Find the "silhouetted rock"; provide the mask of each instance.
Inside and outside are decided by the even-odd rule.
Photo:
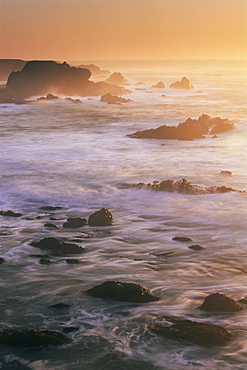
[[[38,331],[40,330],[25,330],[9,329],[5,329],[0,331],[0,344],[3,345],[23,347],[34,347],[48,345],[60,345],[66,342],[67,338],[62,334],[58,332],[54,331],[46,330]]]
[[[0,215],[7,217],[21,217],[22,215],[21,213],[17,213],[10,210],[6,211],[0,211]]]
[[[170,87],[171,88],[188,89],[192,89],[194,88],[190,81],[185,77],[184,77],[180,80],[182,81],[177,81],[171,84]]]
[[[106,94],[102,96],[101,95],[101,100],[99,101],[103,102],[107,102],[109,104],[126,103],[133,101],[130,99],[126,99],[122,97],[116,96],[111,95],[113,94],[108,93]]]
[[[203,250],[204,248],[199,245],[192,245],[188,247],[191,249],[197,251]]]
[[[246,193],[246,191],[236,190],[235,189],[223,186],[217,186],[205,187],[197,185],[192,184],[185,179],[180,179],[182,180],[175,181],[168,179],[169,180],[164,180],[160,182],[156,180],[152,183],[147,183],[129,184],[125,183],[120,185],[121,188],[134,189],[140,189],[142,188],[154,191],[171,192],[177,192],[182,194],[199,195],[205,194],[222,193],[233,192]]]
[[[124,283],[116,281],[109,281],[94,287],[86,291],[87,294],[94,297],[109,299],[120,301],[130,302],[137,303],[143,303],[160,300],[159,298],[151,293],[145,288],[138,284],[134,283]]]
[[[113,218],[111,212],[105,208],[101,208],[103,209],[97,211],[90,215],[88,222],[89,225],[94,226],[107,226],[112,225]]]
[[[190,320],[181,320],[168,318],[166,324],[159,323],[150,328],[154,332],[163,337],[176,340],[188,341],[197,345],[207,346],[211,346],[226,345],[231,338],[232,338],[232,334],[225,328],[223,326],[206,323],[199,322],[195,322]]]
[[[0,59],[0,81],[7,81],[7,79],[10,74],[10,73],[22,70],[25,65],[28,62],[23,60],[17,59]]]
[[[109,75],[110,73],[110,71],[106,70],[102,70],[97,66],[93,64],[85,65],[86,64],[82,64],[76,67],[88,69],[91,73],[94,76],[98,76],[98,75],[102,76],[105,75]]]
[[[32,242],[31,245],[38,248],[50,251],[53,256],[60,256],[72,254],[79,254],[83,252],[84,248],[81,247],[76,244],[64,242],[54,237],[48,237],[43,239],[38,242]]]
[[[203,303],[199,308],[207,311],[216,312],[234,312],[242,310],[242,306],[240,305],[231,298],[223,294],[217,292],[217,293],[210,294],[210,295],[206,297]]]
[[[80,260],[76,259],[66,259],[66,263],[69,264],[80,264]]]
[[[165,86],[163,82],[161,81],[159,82],[155,85],[152,86],[152,88],[165,88]]]
[[[209,115],[203,114],[197,119],[193,119],[189,118],[184,122],[181,123],[177,126],[168,126],[164,125],[159,127],[155,129],[150,129],[142,131],[138,131],[128,136],[132,138],[139,138],[162,139],[190,140],[204,138],[208,134],[212,134],[216,133],[218,134],[226,132],[232,130],[234,127],[234,123],[227,119],[222,119],[218,117],[211,118]]]
[[[67,304],[62,302],[60,303],[54,304],[49,307],[59,310],[64,309],[69,307],[69,304]]]
[[[45,223],[44,226],[49,228],[58,229],[58,228],[55,224],[49,223]]]
[[[120,95],[125,93],[125,89],[118,86],[115,86],[102,82],[95,83],[89,80],[91,73],[88,69],[71,67],[65,62],[62,64],[51,61],[29,61],[20,72],[12,72],[9,77],[5,89],[0,90],[0,102],[23,102],[23,100],[36,96],[46,96],[47,94],[67,96],[72,96],[102,95],[109,92],[111,93]]]
[[[41,258],[39,262],[39,263],[43,265],[47,265],[52,263],[49,259],[43,258]]]
[[[0,257],[0,264],[3,264],[5,261],[3,257]]]
[[[83,218],[78,217],[76,218],[68,218],[66,223],[65,221],[64,225],[63,223],[63,228],[79,228],[85,226],[87,222],[85,218],[81,219]]]
[[[58,100],[59,98],[59,97],[52,94],[48,94],[46,95],[48,96],[44,97],[37,98],[37,101],[50,100]]]
[[[110,77],[105,80],[105,82],[110,83],[108,84],[118,85],[122,85],[127,83],[127,81],[122,75],[120,72],[114,72]]]
[[[59,210],[63,208],[59,206],[42,206],[38,208],[41,210],[43,210],[50,211]]]
[[[187,242],[192,241],[192,239],[188,237],[178,236],[175,237],[174,236],[172,240],[182,242]]]

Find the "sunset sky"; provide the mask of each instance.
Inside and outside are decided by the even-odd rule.
[[[0,58],[71,60],[155,59],[169,59],[184,58],[188,59],[215,58],[230,59],[247,58],[247,0],[0,0]]]

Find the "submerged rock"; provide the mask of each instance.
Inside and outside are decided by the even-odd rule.
[[[3,257],[0,257],[0,264],[3,264],[5,261]]]
[[[62,302],[60,303],[54,304],[49,307],[59,310],[60,310],[70,307],[70,305]]]
[[[38,242],[32,242],[31,245],[38,248],[43,249],[50,251],[53,256],[60,256],[72,254],[78,254],[83,252],[84,248],[81,247],[76,244],[64,242],[54,237],[48,237],[43,239]]]
[[[66,259],[66,263],[69,264],[80,264],[80,260],[76,259]]]
[[[66,342],[67,338],[61,333],[55,331],[45,330],[41,331],[37,330],[25,330],[9,329],[0,330],[0,344],[3,345],[23,347],[34,347],[48,345],[60,345]]]
[[[109,104],[110,104],[127,103],[133,101],[130,99],[126,99],[122,97],[113,95],[109,93],[106,94],[101,96],[101,100],[99,101],[104,102],[105,102]]]
[[[152,86],[152,88],[165,88],[165,86],[163,82],[161,81],[159,82],[155,85]]]
[[[63,224],[63,228],[79,228],[85,226],[87,223],[86,219],[84,217],[83,219],[79,217],[75,218],[69,218],[66,220],[68,221]]]
[[[58,228],[55,224],[51,223],[45,223],[44,226],[49,228],[58,229]]]
[[[192,245],[188,247],[191,249],[197,251],[203,250],[204,248],[199,245]]]
[[[45,258],[41,258],[39,262],[39,263],[43,265],[47,265],[52,263],[49,259]]]
[[[192,241],[192,239],[188,237],[178,236],[174,237],[172,240],[183,242],[187,242]]]
[[[10,210],[6,211],[0,211],[0,215],[8,217],[21,217],[22,215],[21,213],[17,213]]]
[[[99,285],[87,290],[86,293],[91,296],[101,298],[106,298],[114,300],[121,301],[137,303],[143,303],[160,300],[159,298],[151,293],[145,288],[138,284],[134,283],[124,283],[116,281],[108,281]]]
[[[239,311],[243,309],[243,307],[231,298],[223,294],[217,292],[217,293],[210,294],[210,295],[206,297],[203,303],[199,308],[207,311],[214,312],[234,312]]]
[[[202,114],[198,119],[194,119],[188,118],[185,122],[181,122],[178,126],[170,126],[164,125],[159,127],[155,129],[149,129],[141,131],[136,132],[126,136],[133,138],[139,138],[162,139],[192,140],[195,139],[205,138],[205,135],[210,134],[220,134],[232,130],[234,127],[234,123],[227,119],[223,119],[219,117],[212,118],[206,114]]]
[[[170,87],[171,88],[188,89],[193,89],[194,87],[189,80],[185,77],[184,77],[180,80],[182,81],[177,81],[171,84]]]
[[[104,208],[102,208],[102,209],[91,214],[88,220],[88,224],[92,226],[108,226],[112,225],[113,217],[111,213],[108,209]]]
[[[142,188],[155,191],[170,192],[175,192],[183,194],[198,195],[206,194],[223,193],[233,192],[246,193],[246,191],[236,190],[232,188],[223,186],[217,186],[205,187],[197,185],[192,184],[185,179],[180,179],[182,180],[175,181],[168,179],[169,180],[164,180],[160,182],[156,180],[152,183],[125,184],[127,183],[119,185],[123,188],[132,189],[130,188],[136,189],[140,189]]]
[[[226,345],[231,338],[232,338],[232,334],[225,328],[223,326],[206,323],[199,322],[195,322],[190,320],[184,320],[172,319],[168,318],[166,324],[156,324],[150,329],[154,332],[166,338],[178,340],[187,341],[196,344],[196,345],[209,346]]]
[[[64,207],[56,206],[43,206],[39,207],[40,210],[44,210],[49,211],[59,210],[63,208]]]

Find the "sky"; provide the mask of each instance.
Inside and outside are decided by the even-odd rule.
[[[247,0],[0,0],[0,58],[15,58],[27,60],[33,59],[72,60],[102,60],[155,59],[247,59]]]

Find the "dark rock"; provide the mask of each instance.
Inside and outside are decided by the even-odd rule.
[[[177,81],[171,84],[170,87],[171,88],[188,89],[192,89],[194,88],[190,81],[185,77],[184,77],[180,80],[182,81]]]
[[[50,228],[58,229],[58,228],[55,224],[49,223],[45,223],[44,226]]]
[[[247,304],[247,298],[243,298],[238,301],[238,302],[242,304]]]
[[[223,326],[206,323],[199,322],[195,322],[190,320],[186,320],[170,319],[169,317],[167,325],[161,324],[156,324],[150,329],[154,332],[166,338],[178,340],[187,341],[193,343],[197,345],[207,346],[211,346],[226,345],[232,337],[231,333],[225,328]]]
[[[108,83],[110,84],[117,85],[122,85],[127,83],[127,81],[122,75],[120,72],[114,72],[114,73],[110,75],[111,76],[104,81]]]
[[[165,86],[163,82],[161,81],[159,82],[155,85],[152,86],[152,88],[165,88]]]
[[[145,288],[138,284],[134,283],[124,283],[116,281],[107,281],[86,291],[87,294],[94,297],[111,299],[113,300],[129,302],[138,303],[143,303],[147,302],[156,301],[160,298],[151,293]]]
[[[223,119],[219,117],[212,118],[204,113],[198,119],[194,119],[188,118],[185,122],[181,122],[178,126],[168,126],[164,125],[159,127],[155,129],[150,129],[142,131],[138,131],[128,136],[132,138],[140,138],[161,139],[165,139],[190,140],[204,138],[208,134],[212,134],[216,133],[218,134],[226,132],[234,128],[234,123],[227,119]]]
[[[12,211],[8,210],[9,211],[0,211],[0,215],[8,217],[20,217],[23,215],[20,213],[16,213]]]
[[[40,97],[36,99],[36,101],[40,101],[53,100],[58,100],[59,98],[59,97],[52,94],[47,94],[47,96],[45,97]]]
[[[59,210],[63,208],[64,207],[56,206],[43,206],[39,207],[40,210],[44,210],[49,211]]]
[[[108,93],[106,94],[101,96],[101,100],[99,101],[104,102],[108,102],[106,103],[110,104],[127,103],[133,101],[130,99],[126,99],[122,97],[118,96],[113,96],[112,94]]]
[[[84,248],[81,247],[76,244],[68,243],[61,241],[54,237],[47,237],[38,242],[34,242],[34,240],[31,244],[32,246],[37,247],[41,249],[49,250],[53,256],[60,256],[74,254],[78,254],[83,252]]]
[[[63,224],[63,228],[79,228],[85,226],[87,223],[86,219],[84,217],[83,219],[79,217],[75,218],[69,218],[66,220],[68,221]]]
[[[49,258],[50,256],[46,254],[31,254],[28,256],[32,257],[39,258]]]
[[[23,60],[17,59],[0,59],[0,81],[7,81],[8,76],[14,71],[18,71],[22,70],[25,65],[28,62]]]
[[[62,302],[60,303],[59,303],[49,306],[52,308],[60,310],[63,309],[67,308],[71,305]]]
[[[64,333],[69,333],[79,330],[79,328],[77,327],[65,327],[63,330]]]
[[[153,181],[153,183],[149,183],[147,184],[143,183],[133,184],[126,184],[126,183],[119,185],[123,188],[132,189],[130,188],[136,189],[140,189],[142,188],[154,191],[173,192],[177,192],[183,194],[198,195],[207,194],[220,193],[235,192],[246,193],[246,191],[236,190],[232,188],[223,186],[217,186],[205,187],[192,184],[185,179],[177,180],[179,181],[175,181],[168,179],[170,180],[164,180],[160,182],[158,181]]]
[[[76,259],[66,259],[66,263],[69,264],[79,264],[80,262],[80,260]]]
[[[100,209],[102,210],[97,211],[90,215],[88,222],[89,225],[94,226],[107,226],[112,225],[113,218],[111,212],[105,208]]]
[[[172,239],[173,240],[183,242],[187,242],[192,241],[192,239],[188,237],[183,237],[177,236]]]
[[[198,251],[205,249],[199,245],[191,245],[189,248],[193,250]]]
[[[66,342],[67,338],[61,333],[55,331],[45,330],[41,331],[35,330],[25,330],[9,329],[5,329],[0,331],[0,344],[3,345],[13,346],[26,347],[34,347],[48,345],[60,345]]]
[[[3,257],[0,257],[0,264],[3,264],[5,261]]]
[[[46,258],[41,258],[39,262],[39,263],[45,265],[53,263],[48,259]]]
[[[240,305],[231,298],[223,294],[219,293],[213,293],[206,297],[203,303],[199,308],[207,311],[214,312],[234,312],[242,310],[242,306]]]

